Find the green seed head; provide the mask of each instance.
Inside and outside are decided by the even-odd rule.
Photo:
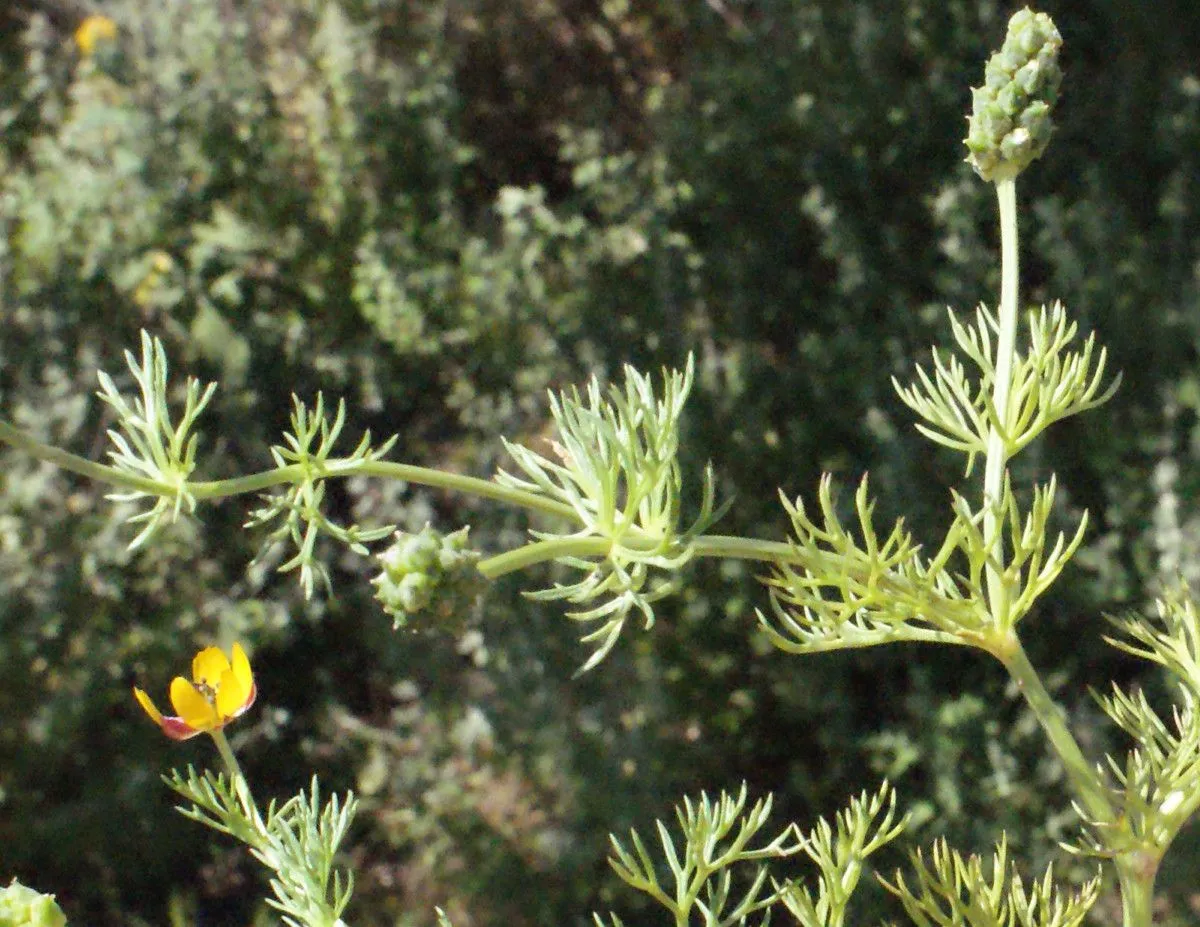
[[[56,903],[53,895],[42,894],[19,883],[14,879],[9,886],[0,890],[0,927],[65,927],[66,917]]]
[[[446,536],[427,525],[417,534],[396,532],[393,544],[377,556],[383,571],[371,581],[376,587],[376,596],[397,627],[405,625],[418,613],[431,612],[441,626],[453,626],[464,623],[480,590],[481,579],[474,567],[480,555],[469,547],[468,529],[464,528]]]
[[[986,64],[984,84],[973,91],[973,110],[965,143],[969,150],[967,160],[982,178],[992,182],[1014,178],[1045,151],[1053,128],[1049,113],[1057,98],[1062,75],[1057,58],[1062,38],[1049,16],[1025,8],[1011,17],[1004,46]]]

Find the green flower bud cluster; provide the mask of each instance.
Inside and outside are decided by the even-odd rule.
[[[1011,18],[1003,47],[987,61],[984,85],[973,90],[973,110],[965,143],[970,153],[966,159],[983,179],[994,182],[1014,178],[1045,151],[1053,128],[1049,112],[1057,99],[1062,76],[1057,57],[1063,39],[1049,16],[1025,8]]]
[[[7,887],[0,890],[0,927],[63,927],[67,922],[66,916],[57,904],[53,895],[42,894],[19,883],[15,880]]]
[[[444,536],[427,524],[419,533],[396,531],[392,545],[377,556],[384,570],[371,581],[376,587],[376,597],[393,620],[395,629],[406,625],[412,616],[433,606],[433,611],[439,619],[463,623],[475,598],[481,590],[483,579],[474,567],[481,555],[468,547],[468,527]]]

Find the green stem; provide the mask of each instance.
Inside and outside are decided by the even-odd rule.
[[[1003,662],[1037,718],[1065,768],[1079,804],[1093,821],[1112,823],[1119,820],[1103,783],[1096,771],[1087,761],[1067,725],[1064,713],[1053,701],[1027,657],[1014,633],[1009,632],[1008,646],[1001,650],[993,651]],[[1123,927],[1152,927],[1154,890],[1160,854],[1142,846],[1118,852],[1113,861],[1118,873],[1123,909]]]
[[[988,439],[983,492],[984,515],[983,532],[989,555],[986,576],[989,609],[996,629],[1008,628],[1010,613],[1010,588],[999,566],[1005,559],[1001,520],[998,508],[1002,496],[1005,472],[1009,456],[1009,407],[1018,313],[1019,245],[1015,179],[1005,179],[996,183],[1000,218],[1002,270],[1000,302],[998,313],[999,328],[992,403],[1002,426],[993,425]]]
[[[800,563],[803,559],[797,555],[797,550],[792,544],[732,536],[714,535],[704,535],[695,539],[693,545],[694,555],[700,557],[753,560],[780,563]]]
[[[260,860],[281,877],[288,876],[295,878],[295,874],[284,868],[272,844],[272,840],[266,825],[255,804],[246,779],[223,731],[219,728],[209,732],[221,757],[246,817],[256,831],[256,836],[252,838],[243,838],[259,855]],[[316,902],[322,915],[326,916],[326,922],[332,927],[346,927],[344,921],[332,917],[325,899],[320,897]],[[307,923],[319,923],[309,919]]]
[[[118,488],[174,498],[182,488],[196,499],[212,500],[265,490],[275,486],[296,483],[306,478],[310,473],[297,464],[218,481],[190,481],[181,486],[132,474],[114,467],[97,463],[37,440],[6,422],[0,421],[0,440],[61,468]],[[406,464],[375,460],[332,459],[325,462],[321,477],[374,476],[456,491],[509,503],[531,510],[572,519],[575,512],[568,505],[525,491],[507,487],[488,480]]]
[[[399,480],[501,501],[544,514],[574,519],[575,511],[566,504],[488,480],[385,460],[327,460],[322,476],[336,478],[357,475]],[[39,441],[9,424],[0,420],[0,441],[66,470],[115,487],[160,496],[175,496],[180,487],[100,464]],[[489,579],[561,556],[589,556],[606,554],[611,543],[604,538],[589,537],[534,543],[480,562],[480,569]],[[783,563],[804,562],[788,543],[708,534],[694,540],[695,556]],[[225,480],[187,482],[183,487],[196,499],[215,500],[292,484],[306,477],[301,465],[291,465]],[[648,537],[643,540],[647,551],[661,544],[661,539]],[[634,532],[622,541],[627,546],[638,546],[639,540]]]
[[[400,480],[411,483],[450,490],[509,503],[527,509],[561,517],[574,517],[574,511],[567,505],[530,492],[507,487],[495,482],[465,475],[407,464],[376,460],[330,459],[324,463],[318,475],[322,478],[337,478],[355,475]],[[296,464],[245,476],[210,482],[188,482],[187,489],[197,499],[215,499],[264,490],[273,486],[299,482],[307,476],[305,468]]]
[[[703,535],[692,540],[691,555],[702,558],[739,559],[772,563],[801,565],[815,572],[837,570],[841,564],[832,553],[824,563],[805,555],[789,544],[750,538],[714,535]],[[542,563],[565,557],[606,557],[614,544],[611,540],[602,536],[559,538],[534,542],[480,561],[477,567],[486,578],[492,579]],[[621,539],[622,547],[632,550],[655,551],[662,545],[662,538],[647,535],[643,537],[634,530]]]
[[[1123,914],[1123,927],[1151,927],[1153,920],[1153,897],[1159,859],[1146,857],[1140,852],[1117,858],[1116,863],[1121,891]]]
[[[534,565],[555,560],[561,557],[606,557],[613,545],[608,538],[589,536],[585,537],[553,539],[531,543],[480,561],[477,565],[478,571],[491,581],[510,573],[522,570]]]
[[[1085,757],[1066,722],[1065,714],[1053,700],[1027,656],[1018,638],[1010,631],[1002,646],[992,651],[1004,665],[1047,735],[1065,770],[1078,800],[1091,818],[1097,821],[1114,821],[1115,814],[1102,781],[1094,768]]]
[[[34,457],[53,464],[61,468],[116,487],[143,492],[154,495],[171,496],[176,495],[176,487],[166,483],[129,474],[112,467],[96,463],[53,446],[42,443],[6,422],[0,421],[0,441],[22,450]]]
[[[1015,182],[1012,178],[996,182],[1000,220],[1002,271],[992,404],[998,420],[989,433],[983,488],[983,536],[989,553],[986,571],[987,602],[992,626],[988,649],[1001,660],[1037,718],[1064,767],[1078,802],[1092,821],[1115,823],[1117,816],[1100,775],[1084,755],[1067,724],[1063,711],[1056,705],[1029,660],[1013,628],[1011,610],[1012,578],[1006,575],[1007,552],[1003,540],[1003,521],[999,508],[1003,493],[1007,464],[1012,452],[1010,402],[1018,314],[1019,242]],[[1147,879],[1136,858],[1140,853],[1117,856],[1126,915],[1125,927],[1148,927],[1154,877],[1152,869]]]
[[[486,578],[492,579],[562,557],[605,557],[610,551],[613,542],[606,537],[590,536],[586,537],[572,537],[534,542],[481,561],[477,567]],[[793,546],[785,543],[729,536],[705,535],[694,539],[691,552],[697,557],[752,560],[765,562],[803,564],[816,570],[816,566],[799,554]],[[642,537],[632,531],[622,539],[622,547],[652,551],[662,544],[661,538],[648,536]]]
[[[209,732],[224,764],[247,819],[251,821],[260,833],[265,833],[265,826],[254,802],[246,779],[223,731],[219,728]]]
[[[412,483],[455,491],[508,503],[530,510],[552,515],[574,519],[576,514],[570,506],[527,491],[507,487],[489,480],[412,465],[383,461],[369,461],[347,462],[330,461],[327,467],[331,476],[342,475],[338,467],[344,468],[345,473],[406,481]]]

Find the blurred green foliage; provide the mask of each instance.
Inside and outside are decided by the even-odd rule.
[[[850,481],[869,468],[885,520],[903,511],[918,534],[940,525],[954,470],[916,434],[889,384],[945,334],[944,308],[994,300],[998,285],[992,193],[961,160],[969,87],[1011,10],[992,0],[746,0],[683,5],[655,0],[299,0],[108,1],[98,6],[119,32],[82,48],[71,15],[18,3],[0,24],[0,411],[32,434],[99,459],[107,411],[92,396],[100,366],[116,376],[143,326],[163,338],[176,365],[222,385],[203,421],[198,475],[209,479],[263,468],[288,419],[288,394],[345,396],[352,430],[399,435],[397,459],[489,476],[500,461],[499,436],[535,443],[548,424],[544,390],[635,364],[648,369],[697,353],[697,387],[685,416],[685,462],[695,472],[710,458],[735,505],[720,530],[781,538],[786,523],[775,492],[811,494],[823,469]],[[931,649],[886,650],[803,659],[769,651],[752,627],[766,596],[742,563],[693,567],[689,589],[648,635],[631,635],[598,672],[571,680],[584,655],[559,611],[519,599],[516,583],[499,583],[455,633],[397,634],[373,598],[368,560],[332,554],[333,595],[305,604],[292,577],[247,566],[260,538],[241,529],[250,504],[210,507],[137,553],[102,489],[6,450],[0,459],[0,874],[53,893],[79,923],[162,923],[168,910],[250,919],[257,875],[245,855],[173,815],[159,771],[210,759],[202,746],[165,744],[128,695],[134,680],[156,692],[197,645],[241,639],[253,648],[262,696],[234,734],[259,792],[288,795],[318,770],[327,789],[356,787],[365,804],[351,842],[360,877],[351,923],[429,924],[439,903],[457,925],[583,923],[590,909],[627,903],[604,867],[605,833],[660,816],[680,792],[736,786],[780,793],[776,813],[808,820],[888,774],[928,828],[969,850],[989,847],[1003,825],[1017,854],[1039,864],[1072,824],[1059,775],[1032,720],[1005,694],[1000,668]],[[1100,611],[1143,607],[1161,579],[1200,578],[1200,430],[1200,241],[1196,181],[1200,174],[1200,10],[1179,0],[1144,5],[1098,0],[1087,8],[1046,2],[1065,38],[1062,118],[1054,142],[1022,187],[1029,302],[1061,298],[1108,346],[1126,385],[1106,411],[1055,428],[1024,465],[1058,470],[1066,509],[1090,508],[1095,526],[1077,566],[1029,624],[1029,648],[1074,718],[1083,746],[1108,743],[1085,688],[1131,674],[1130,661],[1102,645]],[[497,507],[420,490],[355,482],[330,487],[330,508],[363,525],[471,527],[472,545],[489,550],[516,543],[525,524]],[[1198,846],[1186,837],[1165,880],[1181,913]]]

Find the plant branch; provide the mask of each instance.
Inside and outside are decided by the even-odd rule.
[[[407,464],[375,460],[329,459],[324,466],[320,477],[375,476],[457,491],[510,503],[531,510],[558,516],[573,517],[573,510],[569,506],[538,495],[479,478]],[[40,441],[8,423],[0,420],[0,441],[64,469],[121,489],[134,490],[153,495],[174,497],[181,487],[172,484],[134,475],[111,466],[97,463]],[[289,465],[229,479],[213,481],[188,481],[185,487],[195,499],[218,499],[261,491],[276,486],[296,483],[311,475],[301,465]]]
[[[0,441],[56,466],[100,482],[124,489],[134,490],[156,495],[175,496],[177,487],[168,483],[137,476],[107,465],[97,463],[53,446],[38,441],[30,435],[6,422],[0,420]]]

